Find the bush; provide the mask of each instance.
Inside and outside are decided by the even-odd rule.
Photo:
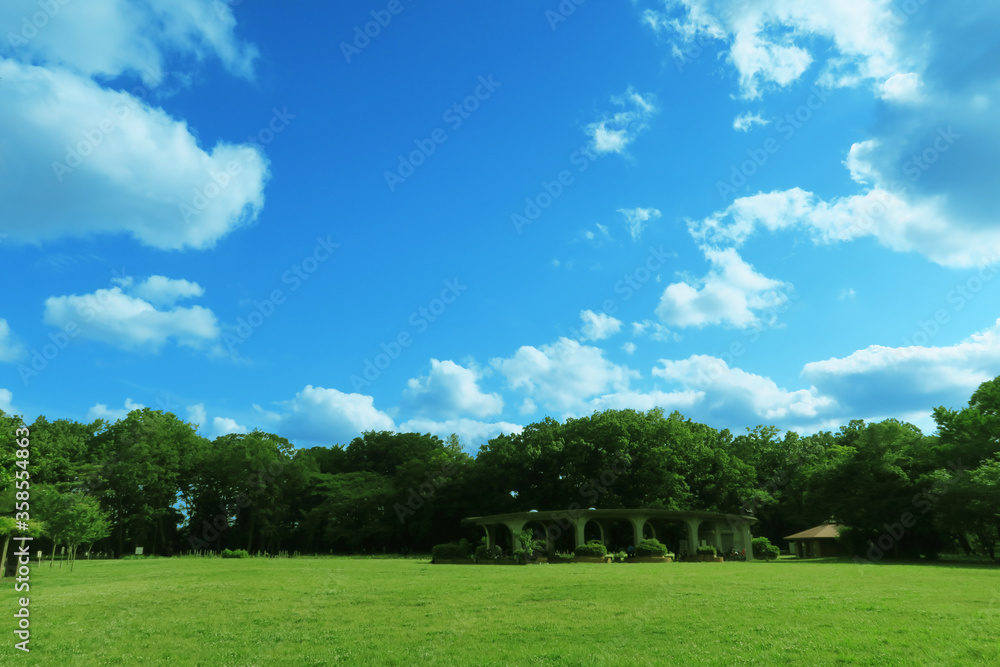
[[[604,544],[598,540],[591,540],[585,544],[576,547],[574,552],[576,556],[591,557],[602,557],[607,554],[607,550]]]
[[[767,560],[776,560],[780,552],[778,547],[771,544],[768,538],[764,537],[757,537],[752,539],[752,548],[753,554],[756,559]]]
[[[221,558],[244,558],[249,557],[249,553],[245,550],[241,549],[233,550],[228,549],[224,549],[221,553]]]
[[[639,544],[635,551],[636,555],[641,557],[646,556],[665,556],[667,552],[667,547],[655,539],[644,539]]]
[[[432,549],[432,556],[434,560],[443,559],[449,560],[452,559],[461,559],[469,557],[469,546],[467,542],[464,544],[454,542],[436,545]]]
[[[708,556],[715,557],[717,556],[717,552],[715,547],[711,545],[707,545],[698,547],[696,553],[700,556]]]
[[[475,551],[475,558],[480,561],[485,560],[497,560],[502,554],[502,549],[498,546],[495,545],[491,548],[487,548],[486,544],[480,544]]]

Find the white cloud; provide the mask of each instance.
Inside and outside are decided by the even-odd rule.
[[[12,405],[13,396],[11,391],[4,388],[0,388],[0,410],[9,415],[14,415],[18,414],[18,410]]]
[[[157,275],[153,275],[134,287],[131,291],[132,296],[145,300],[156,307],[171,306],[180,300],[203,296],[204,290],[199,284],[182,279],[172,279]]]
[[[78,237],[100,234],[129,234],[143,244],[162,249],[209,248],[233,230],[254,220],[264,204],[263,188],[268,176],[267,160],[257,147],[219,142],[210,151],[202,148],[186,123],[126,93],[102,88],[93,81],[62,71],[0,60],[0,76],[8,86],[4,105],[0,106],[0,123],[20,129],[6,140],[5,154],[17,160],[18,168],[0,182],[0,195],[6,203],[5,215],[0,219],[0,229],[14,241],[33,243],[69,236]]]
[[[24,346],[19,342],[14,337],[6,319],[0,318],[0,362],[5,362],[12,363],[21,359],[24,353]]]
[[[638,208],[630,209],[622,208],[617,211],[625,216],[626,226],[633,240],[637,242],[649,221],[661,218],[662,214],[658,209],[652,208]]]
[[[622,345],[621,349],[627,354],[632,355],[636,351],[637,347],[633,342],[627,342]]]
[[[682,340],[682,336],[659,323],[647,319],[645,320],[632,322],[632,332],[634,336],[640,336],[648,334],[652,340],[660,342],[678,342]]]
[[[422,418],[415,418],[400,424],[400,432],[429,433],[445,439],[452,434],[458,435],[467,449],[478,450],[478,446],[501,434],[517,434],[524,430],[522,426],[508,422],[488,423],[465,418],[461,418],[438,421]]]
[[[86,421],[93,421],[97,419],[103,419],[109,422],[115,422],[126,418],[131,411],[145,409],[145,405],[133,401],[129,398],[126,398],[123,408],[118,409],[110,408],[105,404],[98,403],[91,407],[86,414]]]
[[[594,341],[606,339],[620,331],[622,323],[617,319],[609,315],[602,313],[596,313],[590,310],[584,310],[580,312],[580,317],[584,324],[581,332],[580,341]]]
[[[429,376],[409,379],[404,395],[408,404],[416,409],[420,414],[450,417],[467,416],[482,418],[497,414],[503,410],[503,398],[497,393],[483,393],[478,384],[483,374],[474,368],[466,368],[449,360],[441,361],[432,358]]]
[[[155,0],[143,3],[114,0],[39,3],[32,0],[8,0],[0,5],[0,24],[9,27],[0,50],[0,76],[6,85],[0,125],[19,128],[4,141],[4,162],[13,166],[0,181],[0,194],[6,205],[0,228],[14,242],[35,243],[67,236],[84,237],[99,234],[129,234],[143,244],[162,249],[209,248],[235,228],[253,221],[263,205],[263,186],[269,177],[267,160],[257,146],[218,141],[213,148],[202,147],[188,123],[157,108],[154,99],[191,82],[194,68],[212,56],[236,76],[252,78],[257,49],[235,37],[236,23],[229,4],[204,0]]]
[[[915,323],[912,335],[908,337],[913,344],[899,347],[873,345],[844,357],[806,363],[802,372],[803,377],[826,393],[833,395],[849,410],[863,411],[875,404],[888,411],[925,411],[942,404],[952,407],[961,406],[982,382],[992,379],[1000,373],[1000,321],[956,344],[939,347],[926,345],[943,326],[929,317],[923,324]]]
[[[657,111],[651,95],[642,96],[629,87],[624,95],[610,98],[612,102],[623,110],[588,125],[587,132],[591,139],[594,150],[599,153],[622,153],[638,134],[648,127],[648,121]]]
[[[680,0],[669,3],[667,12],[646,11],[644,21],[655,30],[669,35],[686,47],[697,40],[710,39],[724,42],[728,47],[728,60],[738,72],[743,97],[750,99],[760,97],[763,89],[786,86],[800,79],[817,57],[828,56],[818,77],[826,86],[854,85],[861,81],[883,81],[907,67],[899,42],[898,19],[889,0],[859,0],[849,3],[824,2],[808,3],[785,0],[765,0],[749,3],[738,0]],[[682,58],[685,50],[674,44],[675,59]],[[678,8],[680,16],[670,11]]]
[[[791,419],[814,420],[836,409],[838,402],[813,388],[791,391],[780,388],[773,380],[735,368],[730,368],[725,360],[707,355],[694,355],[684,360],[659,360],[661,365],[653,369],[652,374],[674,384],[699,392],[699,400],[693,404],[702,419],[714,419],[726,424],[752,424],[764,420],[768,422],[783,421]]]
[[[592,411],[632,409],[639,411],[648,411],[655,408],[661,408],[668,414],[675,410],[682,411],[688,411],[702,400],[703,396],[702,392],[694,390],[687,390],[671,392],[664,392],[656,390],[646,392],[636,391],[625,391],[608,394],[594,398],[589,402],[589,406]]]
[[[247,427],[239,424],[234,420],[230,418],[220,417],[215,417],[212,422],[213,434],[206,436],[212,438],[235,433],[247,433]]]
[[[206,349],[219,339],[221,331],[213,311],[200,306],[180,307],[158,310],[152,303],[133,295],[139,292],[153,293],[161,302],[166,295],[177,299],[178,291],[202,290],[197,284],[158,277],[151,288],[148,281],[133,286],[131,278],[115,280],[116,284],[109,288],[96,290],[93,294],[48,297],[45,302],[44,320],[46,324],[64,329],[75,326],[80,337],[101,341],[126,349],[143,349],[156,352],[171,339],[181,346],[197,349]]]
[[[198,404],[187,407],[188,421],[189,423],[197,425],[202,428],[207,425],[207,415],[204,404]]]
[[[755,125],[766,126],[771,122],[765,119],[758,114],[751,114],[750,112],[746,112],[734,118],[733,127],[736,131],[747,132]]]
[[[328,445],[337,444],[347,444],[367,430],[384,431],[396,431],[396,425],[390,416],[374,407],[374,397],[355,393],[346,394],[337,390],[307,385],[294,399],[279,403],[280,412],[271,414],[278,419],[276,427],[290,439]]]
[[[233,433],[248,433],[247,427],[239,424],[234,420],[226,417],[215,417],[209,422],[204,404],[187,406],[188,422],[192,424],[198,425],[198,432],[206,438],[212,439]]]
[[[916,104],[921,102],[924,98],[921,91],[922,83],[918,74],[914,73],[907,73],[903,74],[895,74],[885,81],[882,86],[882,99],[887,101],[908,104]]]
[[[523,392],[549,410],[570,411],[583,409],[590,397],[614,391],[626,391],[631,378],[638,377],[638,373],[625,367],[614,364],[605,358],[603,349],[582,345],[577,341],[562,337],[556,343],[539,347],[523,346],[511,357],[492,359],[491,364],[506,378],[509,388]]]
[[[872,235],[884,247],[899,252],[918,252],[937,264],[957,268],[967,268],[993,262],[1000,257],[1000,229],[957,218],[949,212],[950,200],[944,196],[923,197],[909,193],[909,185],[902,181],[889,182],[869,160],[879,144],[875,139],[853,144],[845,162],[854,180],[863,184],[872,184],[863,193],[824,200],[799,188],[758,194],[738,199],[725,209],[702,220],[689,223],[689,230],[696,240],[740,245],[761,228],[771,231],[808,229],[815,244],[831,244]],[[941,128],[930,143],[930,150],[947,149],[957,141],[955,133],[949,128]],[[921,174],[916,163],[909,163],[917,177]]]
[[[838,299],[844,301],[854,301],[856,297],[856,291],[852,288],[843,288],[838,295]]]
[[[670,326],[690,327],[703,327],[709,325],[722,325],[734,327],[747,327],[760,322],[760,314],[764,311],[777,309],[787,302],[789,284],[762,276],[746,263],[733,248],[721,250],[704,246],[705,257],[713,265],[707,276],[693,284],[681,282],[671,284],[664,291],[656,311],[661,320]]]
[[[241,77],[251,78],[258,53],[255,47],[240,40],[235,35],[236,24],[229,3],[198,0],[152,0],[143,4],[124,0],[88,0],[85,4],[61,0],[45,5],[33,0],[5,0],[0,6],[0,25],[5,25],[5,40],[24,61],[43,62],[88,77],[113,78],[127,73],[161,79],[168,70],[167,56],[193,58],[201,62],[209,56],[216,56],[226,69]],[[36,30],[31,29],[34,16],[47,13],[52,17]],[[177,68],[181,63],[172,61],[169,68]]]

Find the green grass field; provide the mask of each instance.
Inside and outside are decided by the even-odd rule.
[[[1000,665],[1000,568],[938,565],[858,565],[823,561],[703,564],[594,564],[511,566],[431,565],[425,560],[325,558],[225,560],[190,558],[79,562],[74,573],[44,566],[32,571],[30,655],[13,649],[15,595],[10,579],[3,583],[1,664],[73,665],[162,664],[193,665],[667,665],[671,664],[892,665]]]

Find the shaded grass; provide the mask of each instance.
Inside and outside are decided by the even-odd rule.
[[[13,649],[15,594],[8,580],[0,597],[7,639],[0,648],[0,663],[78,665],[170,664],[189,665],[528,665],[811,664],[821,665],[1000,664],[1000,569],[893,565],[859,566],[844,562],[578,565],[509,567],[434,566],[425,561],[325,558],[224,560],[194,558],[80,562],[75,573],[44,567],[32,572],[32,652],[26,656]]]

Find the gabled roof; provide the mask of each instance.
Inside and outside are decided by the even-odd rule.
[[[840,533],[840,526],[833,524],[823,524],[783,538],[789,540],[823,538],[838,538]]]

